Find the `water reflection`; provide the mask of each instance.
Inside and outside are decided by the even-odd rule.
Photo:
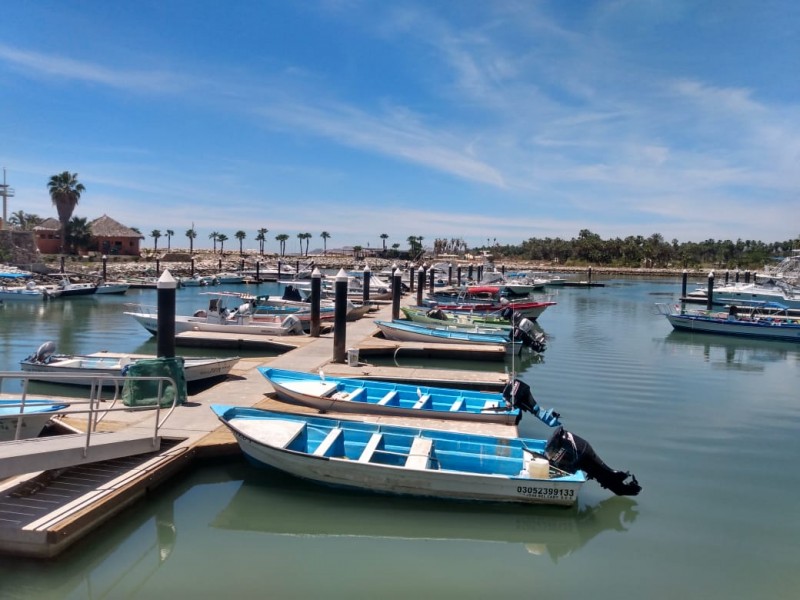
[[[636,502],[629,498],[611,497],[596,505],[570,508],[447,502],[422,499],[373,495],[337,490],[324,490],[321,494],[319,486],[300,481],[280,473],[259,471],[244,481],[230,502],[212,521],[211,526],[222,529],[294,536],[388,538],[418,540],[502,542],[521,545],[533,556],[547,555],[555,562],[577,551],[590,540],[605,531],[625,531],[638,515]]]
[[[765,363],[780,362],[799,355],[798,350],[790,345],[780,342],[721,336],[716,336],[712,334],[672,331],[662,340],[667,348],[684,349],[691,355],[697,355],[702,356],[705,362],[721,366],[748,371],[761,371],[765,369]]]

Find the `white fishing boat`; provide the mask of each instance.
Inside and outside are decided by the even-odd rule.
[[[641,489],[635,478],[628,473],[612,470],[602,463],[586,441],[559,427],[550,440],[493,436],[269,411],[224,405],[212,405],[212,410],[233,433],[247,459],[258,466],[275,468],[295,476],[325,485],[391,494],[431,497],[441,499],[571,506],[577,501],[579,490],[588,477],[620,495],[637,495]]]
[[[287,316],[277,315],[257,315],[239,312],[238,308],[230,311],[225,305],[225,296],[220,295],[211,298],[207,309],[198,310],[192,315],[175,315],[175,334],[191,331],[246,334],[276,336],[300,335],[304,333],[303,325],[299,318],[292,314]],[[123,313],[132,317],[154,336],[158,331],[158,313],[155,307],[140,305],[127,305],[132,309]]]
[[[126,282],[105,282],[105,281],[98,284],[96,288],[96,294],[108,294],[121,295],[126,293],[130,287],[130,284]]]
[[[70,405],[54,403],[48,400],[16,399],[0,400],[0,442],[38,437],[50,419],[59,412],[67,409]]]
[[[41,380],[53,383],[90,386],[93,378],[105,376],[119,377],[124,374],[127,367],[141,360],[149,360],[156,357],[148,355],[106,352],[99,352],[83,355],[56,354],[54,342],[45,342],[33,353],[20,362],[21,370],[34,374],[28,379],[37,380],[35,374],[48,374]],[[184,358],[184,376],[187,383],[227,376],[240,357],[188,357]],[[52,374],[63,374],[69,376],[62,380],[54,378]],[[85,379],[75,378],[74,375],[86,375]]]

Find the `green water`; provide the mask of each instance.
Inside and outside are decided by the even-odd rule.
[[[800,592],[797,543],[800,533],[797,499],[800,494],[800,348],[790,343],[753,341],[675,332],[652,308],[654,302],[674,301],[680,293],[680,281],[609,280],[603,289],[563,289],[539,321],[549,340],[543,360],[515,364],[541,404],[559,410],[566,427],[589,440],[609,466],[635,472],[644,490],[637,498],[618,498],[589,481],[576,508],[514,507],[406,499],[328,490],[277,473],[258,470],[238,460],[195,469],[164,486],[52,562],[0,559],[0,596],[11,598],[219,598],[237,596],[272,598],[584,598],[796,598]],[[63,350],[155,351],[149,338],[105,305],[119,303],[103,299],[93,304],[27,311],[0,309],[3,370],[46,339],[56,339]],[[526,436],[548,435],[544,426],[526,417],[520,427]],[[450,363],[436,365],[501,370],[511,365]],[[196,309],[200,300],[179,291],[179,302]],[[30,333],[26,340],[13,339],[21,331]]]

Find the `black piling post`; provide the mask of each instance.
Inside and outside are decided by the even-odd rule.
[[[346,324],[347,302],[348,277],[344,269],[341,268],[335,279],[335,305],[334,328],[333,362],[344,363],[346,359]]]
[[[457,285],[460,286],[462,282],[462,267],[459,265],[457,268]]]
[[[715,272],[711,271],[708,276],[707,295],[707,300],[706,309],[710,311],[713,305],[713,297],[714,277],[714,273]]]
[[[746,271],[745,272],[745,283],[748,284],[750,283],[750,271],[748,270]]]
[[[468,268],[468,280],[472,280],[473,276],[473,265],[471,262]]]
[[[255,279],[256,283],[260,283],[260,260],[256,260],[256,272]]]
[[[737,268],[735,275],[735,283],[739,283],[740,275],[740,273],[738,269]]]
[[[394,278],[396,271],[397,273],[398,268],[396,264],[397,263],[393,263],[391,269],[391,274],[392,278]]]
[[[435,292],[435,270],[432,266],[429,270],[429,293],[432,294]]]
[[[107,256],[103,254],[102,259],[102,268],[103,280],[106,281],[107,279]]]
[[[222,261],[221,257],[218,261],[218,272],[221,272],[222,270]]]
[[[296,260],[296,266],[295,273],[296,275],[299,274],[300,270],[300,259]]]
[[[160,259],[156,259],[156,273],[159,273],[160,271]]]
[[[588,283],[591,284],[592,282],[592,269],[591,265],[588,269]]]
[[[320,337],[320,326],[321,320],[320,316],[321,294],[321,274],[319,270],[315,268],[312,273],[311,278],[311,318],[310,335],[313,337]]]
[[[240,273],[244,271],[245,263],[244,259],[241,259],[240,261],[240,265],[239,269]]]
[[[449,263],[448,270],[448,286],[451,286],[452,284],[453,271],[453,267],[452,263]]]
[[[728,285],[729,281],[729,272],[727,269],[725,272],[724,284],[727,285]]]
[[[177,281],[172,276],[169,271],[165,270],[158,280],[157,285],[157,357],[170,358],[175,357],[175,330],[176,296]]]
[[[195,260],[193,257],[191,260],[191,271],[190,276],[193,277],[195,273]]]
[[[425,284],[425,272],[424,267],[420,266],[417,273],[418,282],[417,291],[417,305],[422,307],[422,301]]]
[[[65,257],[62,255],[60,258],[60,271],[62,274],[65,273]]]
[[[479,265],[477,268],[477,280],[478,282],[482,281],[483,277],[483,269],[484,269],[483,265]]]
[[[364,304],[369,304],[370,290],[371,271],[369,266],[365,265],[363,272],[363,294],[362,299]]]
[[[682,273],[681,296],[682,299],[686,298],[687,292],[688,276],[688,272],[685,268]]]
[[[503,265],[501,265],[501,273],[504,277],[506,272],[506,267],[503,263]]]
[[[399,270],[395,269],[393,274],[392,287],[392,320],[396,320],[399,319],[400,309],[400,303],[402,283],[401,280],[402,275]]]

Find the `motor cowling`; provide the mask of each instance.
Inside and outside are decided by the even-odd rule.
[[[530,412],[550,427],[555,427],[560,425],[559,418],[560,414],[550,409],[545,410],[540,407],[534,398],[530,386],[516,377],[513,381],[509,381],[503,389],[502,394],[508,405],[521,410],[515,423],[518,424],[521,419],[523,412]]]
[[[586,440],[559,427],[550,438],[545,449],[545,455],[551,463],[558,468],[569,473],[574,473],[580,470],[585,472],[588,478],[596,480],[603,488],[608,489],[617,495],[624,496],[634,496],[639,494],[641,488],[635,476],[630,473],[611,469],[601,460],[592,447]]]
[[[524,346],[532,349],[537,352],[544,352],[546,348],[546,341],[544,335],[540,332],[535,331],[533,322],[526,318],[519,317],[518,313],[514,315],[514,325],[512,329],[511,339],[514,341],[520,341]]]
[[[289,332],[292,334],[302,335],[304,333],[303,326],[299,318],[293,315],[288,315],[282,322],[282,326],[288,328]]]
[[[44,363],[50,362],[49,361],[56,350],[56,344],[52,341],[47,341],[39,346],[35,353],[27,358],[33,362]]]
[[[433,308],[426,313],[426,316],[430,318],[443,321],[447,320],[446,316],[442,310],[437,308]]]

